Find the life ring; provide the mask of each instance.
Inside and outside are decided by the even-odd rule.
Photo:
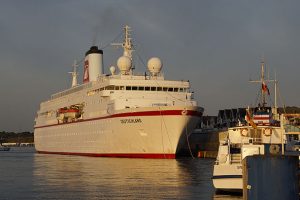
[[[188,114],[187,113],[187,110],[182,110],[181,114],[184,115]]]
[[[270,128],[265,128],[263,131],[264,135],[267,136],[271,136],[272,134],[272,129]]]
[[[244,136],[244,137],[248,135],[248,129],[244,129],[246,128],[240,130],[242,136]]]

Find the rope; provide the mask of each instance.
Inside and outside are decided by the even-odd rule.
[[[161,133],[162,143],[163,153],[165,159],[166,157],[164,147],[163,137],[162,126],[162,117],[160,108],[159,106],[161,120],[161,124],[160,122],[161,126],[160,125],[161,129]]]
[[[170,92],[165,91],[161,91],[163,92],[170,96],[174,99],[182,102],[187,102],[187,98],[186,100],[184,100],[177,98],[169,93]],[[145,68],[146,70],[147,68],[147,67],[145,63],[137,51],[136,54],[138,58],[144,66]],[[154,80],[158,87],[162,87],[157,81],[156,79],[151,79]]]
[[[171,148],[172,150],[173,148],[170,138],[167,127],[165,121],[163,117],[163,115],[161,115],[162,120],[164,124],[168,138]],[[160,110],[160,107],[159,108]],[[161,110],[160,111],[161,113]]]
[[[278,92],[281,103],[282,101],[283,106],[283,110],[286,115],[285,103],[282,97],[281,96],[281,95],[278,85],[277,86]]]
[[[117,40],[118,38],[119,40],[119,38],[123,33],[123,31],[121,31],[113,40],[109,42],[102,46],[100,46],[100,49],[104,49],[108,47],[109,45],[110,47],[110,44]]]
[[[188,134],[187,117],[186,119],[186,123],[184,124],[186,124],[185,133],[186,137],[189,150],[190,154],[192,158],[192,159],[196,159],[195,158],[192,153],[192,151],[190,145]]]

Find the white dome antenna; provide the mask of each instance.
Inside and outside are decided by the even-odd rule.
[[[160,72],[162,68],[162,64],[163,65],[161,60],[157,57],[153,57],[149,59],[147,65],[148,69],[152,76],[157,76]]]
[[[117,65],[119,69],[123,75],[128,74],[131,68],[132,63],[130,58],[126,56],[121,56],[117,61]]]
[[[111,75],[115,75],[116,69],[114,66],[111,66],[110,69]]]

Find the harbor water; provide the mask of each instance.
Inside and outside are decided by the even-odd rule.
[[[36,154],[34,148],[13,148],[8,152],[0,152],[0,170],[1,174],[0,179],[1,184],[0,191],[0,200],[32,199],[84,199],[88,200],[97,199],[242,199],[242,197],[234,196],[215,195],[215,191],[211,182],[212,173],[213,159],[199,159],[185,158],[173,160],[152,159],[103,158],[75,156]]]

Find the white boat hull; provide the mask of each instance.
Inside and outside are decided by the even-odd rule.
[[[117,157],[132,157],[155,158],[175,158],[176,153],[180,150],[185,143],[187,137],[199,122],[202,113],[197,111],[197,106],[192,109],[186,110],[161,110],[157,108],[150,110],[143,110],[139,109],[134,112],[124,113],[124,112],[106,116],[74,122],[62,124],[55,124],[37,127],[35,129],[35,146],[37,151],[41,153],[47,153],[68,154],[92,156]]]
[[[235,191],[242,190],[243,188],[242,169],[242,165],[240,164],[233,164],[229,165],[225,164],[220,164],[222,165],[214,165],[213,176],[212,181],[213,179],[213,184],[216,189],[226,191]]]

